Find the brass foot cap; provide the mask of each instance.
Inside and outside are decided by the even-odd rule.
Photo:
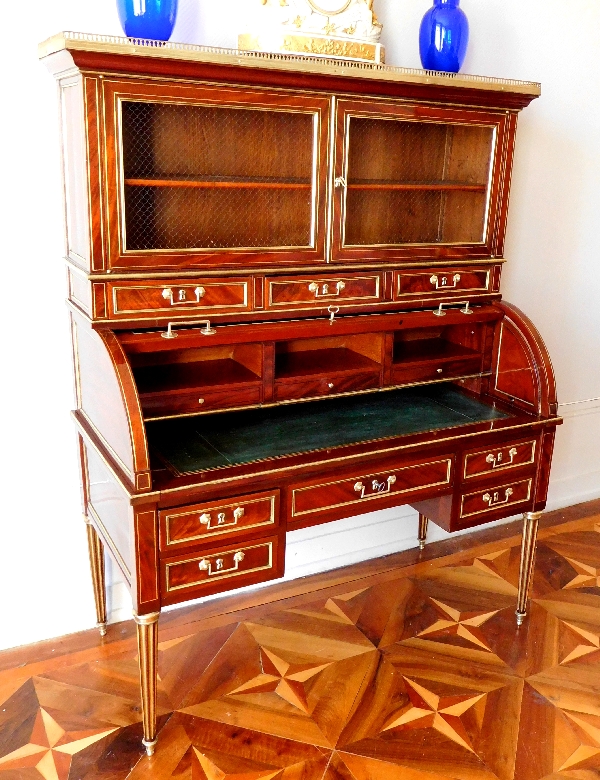
[[[157,742],[157,737],[151,740],[142,739],[142,743],[146,750],[147,756],[150,757],[154,755],[155,749]]]
[[[96,626],[98,629],[101,637],[105,637],[107,634],[107,623],[97,623]]]
[[[424,550],[426,545],[426,541],[424,540],[419,540],[419,548],[420,550]]]
[[[517,626],[521,626],[523,623],[525,619],[527,613],[525,612],[520,612],[517,610],[515,614],[516,614],[516,618]]]

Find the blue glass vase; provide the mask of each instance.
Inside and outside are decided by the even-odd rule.
[[[162,41],[168,41],[174,28],[177,12],[178,0],[117,0],[117,8],[121,24],[126,36],[130,38],[138,38]]]
[[[462,66],[466,54],[469,36],[469,26],[467,17],[460,7],[460,0],[434,0],[434,5],[425,15],[421,23],[419,40],[421,61],[424,69],[457,73]]]

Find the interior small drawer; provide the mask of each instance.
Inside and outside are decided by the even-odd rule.
[[[253,541],[213,547],[201,552],[163,559],[161,563],[161,588],[163,604],[173,604],[191,599],[266,581],[282,576],[283,571],[282,541],[275,535]]]
[[[160,546],[162,554],[171,555],[179,549],[188,545],[208,544],[225,537],[236,537],[261,530],[265,533],[279,525],[279,490],[269,492],[240,496],[220,501],[207,502],[159,511],[160,531]]]
[[[452,457],[434,459],[423,462],[365,474],[358,473],[344,479],[294,487],[291,492],[291,521],[321,512],[348,507],[357,512],[375,510],[378,504],[388,497],[417,492],[426,488],[443,488],[450,485],[452,466]]]
[[[265,279],[267,308],[282,308],[331,305],[338,303],[359,304],[376,303],[382,299],[381,274],[376,273],[360,275],[343,275],[332,277],[301,277],[269,278]]]
[[[464,480],[506,471],[510,469],[532,465],[535,463],[537,444],[536,438],[481,450],[475,450],[464,453],[462,475]]]
[[[442,270],[436,269],[431,269],[423,271],[399,271],[395,272],[394,294],[396,299],[402,299],[414,296],[435,296],[448,293],[462,293],[474,295],[492,292],[492,269],[463,269],[451,268]]]
[[[491,487],[482,488],[478,491],[462,494],[459,513],[459,521],[469,520],[504,509],[510,510],[507,514],[518,506],[527,504],[531,499],[532,491],[533,477],[517,480],[500,484],[496,484]]]
[[[460,377],[480,373],[482,360],[480,356],[451,360],[441,360],[420,363],[402,364],[392,364],[391,380],[393,385],[398,385]]]
[[[294,400],[340,394],[378,388],[380,384],[380,372],[367,372],[354,374],[333,374],[329,377],[317,376],[312,376],[301,379],[289,380],[276,380],[274,391],[274,400],[279,401]]]
[[[133,318],[180,317],[204,314],[251,311],[250,292],[250,279],[212,279],[206,280],[175,279],[157,282],[135,282],[121,281],[108,284],[108,296],[110,316],[116,318]]]
[[[241,408],[261,403],[262,394],[262,386],[257,384],[253,386],[238,388],[233,387],[225,389],[207,391],[203,389],[193,392],[176,392],[140,394],[143,413],[146,420],[183,414],[198,414],[212,410]]]

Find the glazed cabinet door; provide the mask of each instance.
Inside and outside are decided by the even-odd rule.
[[[146,270],[247,266],[254,263],[293,264],[324,261],[324,246],[329,103],[326,98],[243,89],[103,80],[103,95],[106,129],[107,210],[109,224],[107,252],[111,269]]]
[[[506,113],[437,108],[385,102],[340,100],[337,105],[334,188],[333,259],[340,261],[371,259],[426,258],[477,258],[494,256],[501,253],[510,165],[509,142],[515,119]]]

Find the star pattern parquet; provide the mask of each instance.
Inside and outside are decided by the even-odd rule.
[[[122,637],[112,628],[107,641],[0,671],[0,780],[402,780],[600,780],[600,523],[597,514],[541,531],[531,607],[526,623],[517,630],[514,618],[520,544],[517,536],[473,546],[466,551],[373,574],[243,612],[205,622],[193,619],[165,621],[160,627],[158,707],[161,727],[157,753],[151,760],[142,755],[136,648],[132,635]]]

